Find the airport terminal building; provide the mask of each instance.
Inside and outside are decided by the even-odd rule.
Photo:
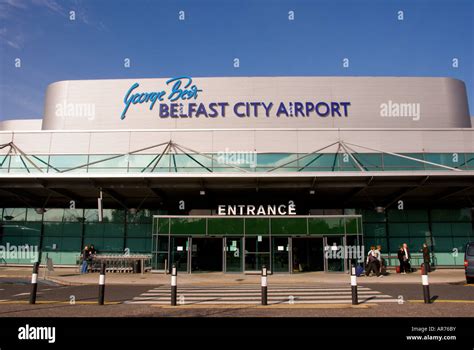
[[[181,271],[254,272],[266,264],[274,273],[293,273],[309,271],[346,272],[352,257],[347,254],[338,255],[341,247],[365,247],[361,254],[365,257],[369,246],[379,244],[389,265],[399,264],[395,254],[402,243],[408,243],[412,256],[412,264],[419,266],[422,244],[427,243],[432,251],[432,263],[439,267],[462,266],[465,243],[473,240],[474,160],[474,136],[464,82],[449,78],[378,77],[246,77],[192,78],[183,76],[169,79],[139,79],[60,81],[49,85],[46,93],[43,118],[35,120],[12,120],[0,122],[0,242],[2,246],[36,246],[58,265],[74,265],[83,246],[94,244],[100,253],[144,253],[152,255],[152,270],[164,271],[174,262]],[[17,264],[31,263],[26,259],[9,255],[2,258],[2,263]]]

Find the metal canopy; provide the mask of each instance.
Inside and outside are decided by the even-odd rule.
[[[408,202],[410,206],[471,206],[474,195],[474,170],[464,170],[415,158],[402,154],[375,149],[338,140],[307,154],[302,155],[288,163],[282,164],[261,172],[256,172],[227,163],[230,171],[216,172],[196,159],[196,154],[214,161],[214,156],[194,150],[171,140],[126,153],[110,156],[74,167],[60,170],[51,166],[48,162],[35,155],[27,155],[12,142],[0,145],[0,149],[8,149],[3,161],[10,155],[17,155],[27,172],[0,173],[0,205],[4,207],[24,206],[41,208],[56,207],[68,207],[71,200],[75,201],[77,206],[94,208],[97,204],[97,197],[100,190],[104,192],[104,207],[133,208],[141,207],[171,209],[177,207],[178,200],[185,200],[189,208],[215,208],[216,204],[231,203],[266,203],[293,200],[304,210],[311,208],[390,207],[402,199]],[[141,172],[127,173],[98,173],[77,172],[73,170],[154,149],[157,153]],[[385,171],[369,169],[360,158],[356,149],[385,154],[429,165],[433,170],[409,170]],[[354,166],[353,171],[308,171],[315,156],[336,148],[336,154],[346,154]],[[174,156],[179,153],[184,155],[203,169],[199,172],[158,172],[156,167],[164,155]],[[277,171],[285,166],[299,161],[305,165],[295,170]],[[49,169],[45,173],[45,164]]]
[[[0,205],[4,207],[26,206],[37,207],[68,207],[70,200],[75,200],[77,205],[88,207],[96,207],[99,188],[104,190],[104,207],[136,207],[142,202],[142,207],[163,208],[170,205],[177,207],[176,203],[180,200],[186,200],[188,205],[198,208],[214,208],[217,203],[225,203],[274,202],[292,200],[303,203],[310,208],[374,207],[379,206],[388,207],[401,198],[411,205],[435,206],[440,205],[472,206],[474,194],[474,172],[470,171],[457,172],[445,171],[419,172],[400,172],[362,172],[326,173],[316,172],[292,173],[198,174],[129,174],[120,176],[103,174],[71,174],[67,176],[55,174],[45,174],[5,176],[0,177]]]
[[[180,154],[184,155],[200,168],[203,173],[210,172],[211,174],[215,170],[196,159],[196,155],[206,158],[214,163],[218,162],[215,155],[203,153],[185,146],[169,140],[170,141],[144,147],[130,152],[108,156],[104,156],[104,158],[88,162],[61,170],[53,166],[47,161],[40,158],[36,155],[28,155],[12,142],[0,145],[0,149],[9,148],[0,163],[2,167],[8,156],[16,156],[26,172],[31,174],[31,170],[40,173],[44,173],[44,166],[47,166],[48,172],[52,173],[63,174],[72,172],[76,170],[86,169],[90,166],[95,166],[115,159],[128,157],[132,155],[138,155],[145,151],[156,150],[155,156],[146,166],[141,169],[140,173],[151,173],[160,172],[157,166],[166,154],[172,159],[174,166],[170,164],[170,170],[178,174],[178,168],[176,165],[176,155]],[[421,165],[428,165],[440,170],[447,170],[456,172],[467,171],[459,168],[465,164],[459,164],[459,167],[451,167],[446,165],[428,161],[398,153],[373,148],[338,140],[316,150],[312,152],[305,154],[283,164],[266,169],[266,172],[274,172],[287,166],[298,167],[296,171],[285,170],[289,172],[302,172],[307,170],[320,157],[329,152],[330,149],[336,149],[334,162],[332,171],[335,171],[336,160],[337,155],[347,155],[347,156],[354,168],[362,172],[374,172],[378,171],[371,168],[370,164],[364,164],[364,162],[359,156],[360,153],[356,149],[367,151],[374,154],[383,154],[392,156],[404,160],[408,160]],[[242,167],[229,163],[221,163],[220,167],[240,173],[252,173],[248,168]],[[303,166],[298,166],[299,161],[306,164]],[[123,173],[127,173],[126,168]]]

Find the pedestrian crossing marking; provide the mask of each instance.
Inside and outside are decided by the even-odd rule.
[[[207,288],[200,286],[178,286],[178,290],[177,295],[180,305],[223,305],[250,304],[257,305],[261,303],[261,293],[260,286],[256,285],[248,286],[215,286]],[[350,286],[305,286],[301,287],[283,286],[268,286],[268,304],[330,304],[334,303],[341,304],[352,304],[352,294]],[[171,290],[169,286],[161,286],[149,290],[123,303],[128,304],[146,304],[169,305],[171,302]],[[359,303],[397,303],[398,299],[367,287],[360,286],[358,289]]]
[[[19,296],[23,296],[30,295],[30,292],[25,292],[27,293],[19,293],[12,296],[14,297]],[[37,294],[42,294],[41,292],[37,292]]]

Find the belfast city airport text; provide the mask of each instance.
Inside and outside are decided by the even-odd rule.
[[[158,104],[158,115],[162,118],[197,118],[201,117],[208,118],[225,117],[230,114],[240,118],[249,117],[269,117],[273,114],[279,117],[309,117],[313,116],[324,117],[349,117],[349,112],[350,102],[287,102],[289,103],[281,102],[276,104],[272,102],[239,102],[232,105],[226,102],[206,103],[182,103]]]

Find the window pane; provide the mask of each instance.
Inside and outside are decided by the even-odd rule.
[[[206,235],[206,218],[171,218],[171,234],[184,235]]]
[[[433,209],[431,212],[432,221],[436,222],[449,221],[460,221],[462,222],[471,221],[471,212],[470,208],[463,208],[461,209]]]
[[[269,227],[270,223],[268,218],[246,218],[245,221],[245,234],[248,235],[268,235],[269,233]]]
[[[295,154],[280,154],[274,153],[276,154],[257,154],[257,167],[267,168],[271,168],[280,166],[291,167],[296,167],[299,165],[296,163],[297,155]],[[290,164],[285,164],[290,162]]]
[[[398,236],[409,237],[409,225],[405,223],[390,223],[388,226],[388,232],[390,237]]]
[[[309,233],[312,235],[331,234],[344,234],[344,221],[342,217],[340,218],[308,218]]]
[[[78,222],[82,221],[83,215],[83,209],[56,209],[48,209],[44,214],[44,221],[61,222]]]
[[[386,237],[386,228],[384,223],[364,223],[364,236],[377,237]]]
[[[123,223],[125,218],[125,211],[121,209],[103,209],[103,222],[119,222]],[[84,215],[85,217],[85,221],[90,222],[99,222],[98,211],[98,209],[85,209]]]
[[[79,166],[84,165],[88,163],[88,155],[51,155],[48,162],[51,166],[60,170],[64,170]],[[82,168],[85,172],[87,167]]]
[[[130,237],[149,237],[151,241],[151,224],[127,224],[127,236]]]
[[[3,220],[8,221],[26,221],[26,217],[27,209],[25,208],[5,208],[3,211]]]
[[[387,154],[383,154],[384,170],[409,170],[424,169],[424,163],[419,162],[414,160],[408,159],[393,155]],[[409,153],[407,154],[402,154],[402,155],[413,158],[423,160],[423,154],[417,154]]]
[[[244,220],[239,218],[235,219],[227,218],[208,218],[208,235],[243,235],[244,230],[243,223]]]
[[[307,235],[307,220],[304,218],[281,218],[283,219],[275,218],[270,219],[271,223],[271,235]]]

